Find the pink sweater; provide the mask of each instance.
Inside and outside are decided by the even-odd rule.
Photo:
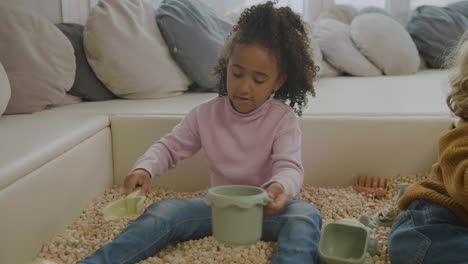
[[[265,187],[274,182],[280,183],[291,198],[298,194],[303,181],[303,167],[301,161],[301,132],[298,122],[298,118],[289,106],[278,100],[271,98],[252,112],[244,114],[238,112],[231,106],[228,96],[223,96],[211,100],[196,107],[167,135],[152,145],[136,162],[132,171],[139,168],[147,170],[152,176],[160,176],[167,170],[175,167],[179,161],[192,156],[201,149],[208,161],[212,186],[231,184],[238,184]]]

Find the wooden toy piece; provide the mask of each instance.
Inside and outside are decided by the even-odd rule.
[[[383,178],[370,176],[370,177],[363,175],[357,175],[356,178],[355,189],[359,192],[365,192],[367,199],[369,196],[373,198],[382,196],[386,194],[388,190],[388,180],[387,178]]]

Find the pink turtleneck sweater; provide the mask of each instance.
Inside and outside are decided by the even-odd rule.
[[[175,167],[179,161],[192,156],[201,149],[208,161],[212,186],[231,184],[238,184],[265,187],[274,182],[280,183],[291,198],[298,194],[303,181],[303,167],[301,161],[301,132],[298,122],[298,118],[291,108],[282,102],[271,97],[263,104],[252,112],[245,114],[237,112],[232,106],[227,96],[222,96],[211,100],[196,107],[167,135],[152,145],[136,162],[132,171],[136,169],[146,169],[152,176],[160,176],[167,170]]]

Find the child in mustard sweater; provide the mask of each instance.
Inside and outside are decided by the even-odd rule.
[[[452,112],[461,119],[457,127],[442,135],[439,142],[439,157],[437,162],[433,165],[431,174],[428,179],[416,183],[408,187],[405,193],[398,202],[398,206],[402,211],[393,224],[388,244],[388,251],[392,263],[403,264],[462,263],[468,263],[468,30],[462,37],[456,53],[455,71],[450,83],[452,89],[447,99],[447,103]]]

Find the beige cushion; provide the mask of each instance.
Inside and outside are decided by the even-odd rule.
[[[84,43],[86,55],[89,63],[99,79],[117,96],[128,99],[145,99],[158,98],[178,95],[187,89],[189,82],[187,78],[171,57],[156,23],[154,12],[150,3],[146,0],[130,0],[126,1],[102,0],[91,12],[84,29]]]
[[[5,71],[1,63],[0,64],[0,117],[4,112],[5,110],[10,98],[11,92],[9,81]]]
[[[40,111],[47,106],[59,103],[65,96],[65,92],[71,88],[75,77],[75,60],[74,51],[70,42],[52,23],[42,17],[17,8],[5,5],[0,5],[0,59],[8,76],[11,88],[11,97],[5,113],[10,114]]]

